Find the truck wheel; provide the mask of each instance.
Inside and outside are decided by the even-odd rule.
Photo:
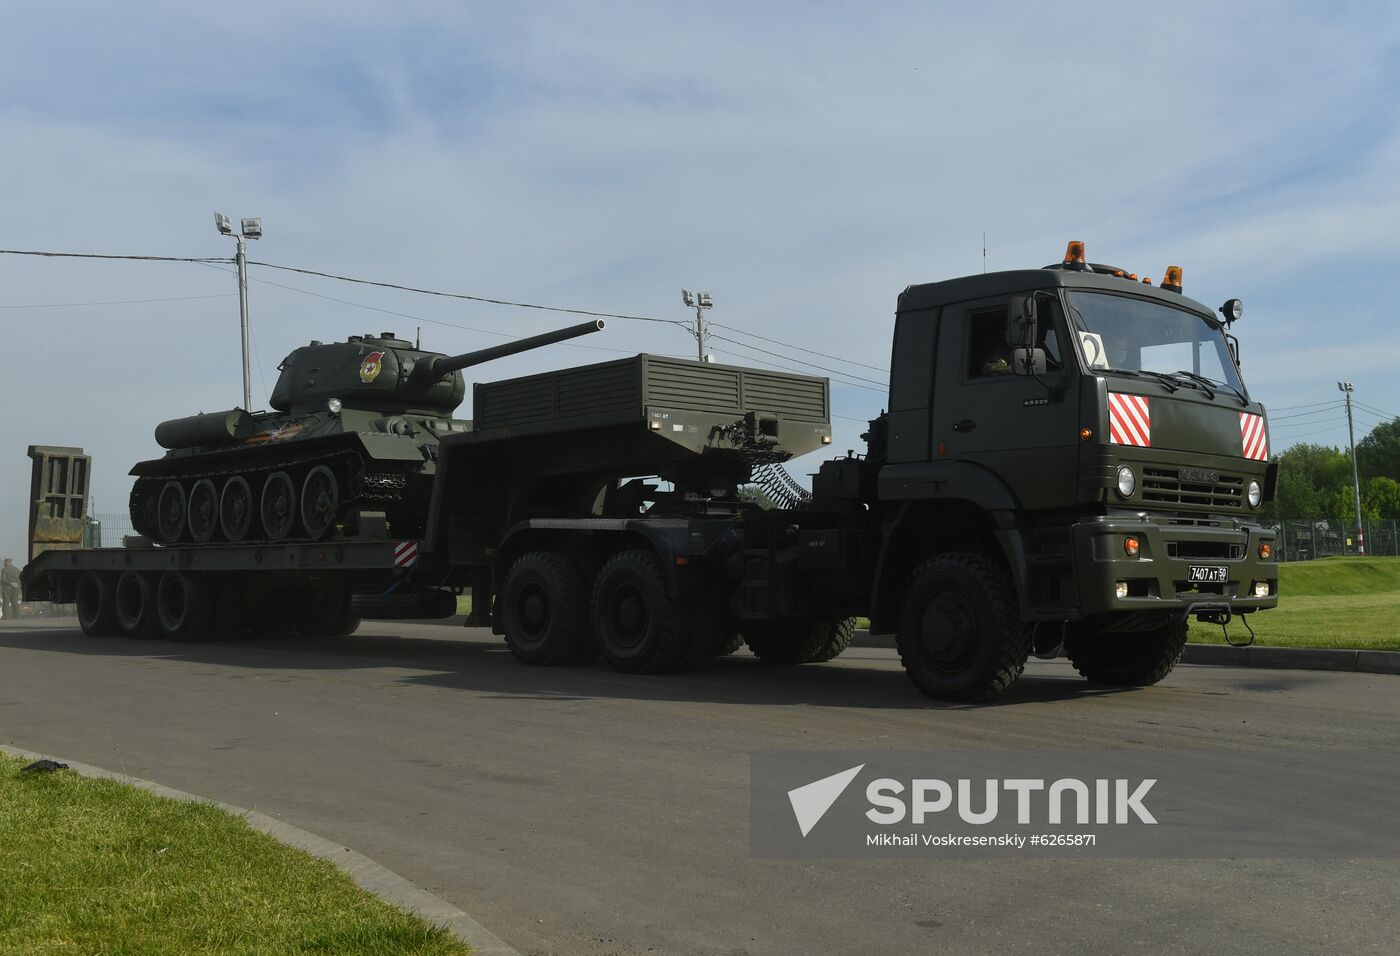
[[[1022,673],[1031,648],[1032,629],[1020,622],[1014,590],[1003,572],[989,560],[974,553],[950,553],[926,560],[917,568],[906,588],[897,643],[901,661],[910,679],[925,694],[936,699],[977,702],[990,701],[1009,688]]]
[[[772,621],[754,622],[743,624],[744,638],[750,649],[763,663],[778,666],[790,666],[804,663],[828,661],[838,655],[849,643],[854,624],[853,618],[839,621],[796,619],[778,619]],[[844,628],[848,620],[851,627]]]
[[[590,642],[587,583],[582,571],[569,559],[556,552],[537,551],[527,553],[515,561],[508,571],[500,599],[505,641],[516,659],[528,665],[553,666],[577,663],[589,656]]]
[[[1066,635],[1064,645],[1066,654],[1077,671],[1084,677],[1093,682],[1118,686],[1149,686],[1165,678],[1180,660],[1187,640],[1187,620],[1183,617],[1147,631],[1121,633],[1107,632],[1076,634],[1072,626]]]
[[[156,589],[156,608],[160,634],[166,639],[183,642],[211,640],[216,637],[213,592],[206,580],[197,575],[168,570],[162,574]]]
[[[362,621],[352,611],[352,596],[349,590],[342,588],[312,589],[300,595],[294,607],[292,618],[293,626],[298,633],[307,637],[323,637],[346,636],[357,630]]]
[[[619,553],[605,563],[596,580],[592,600],[592,617],[600,651],[612,666],[623,672],[654,673],[672,669],[683,660],[691,634],[681,607],[670,601],[665,591],[664,579],[657,559],[649,552],[633,550]]]
[[[117,581],[115,593],[115,607],[117,622],[123,635],[133,638],[154,638],[160,633],[157,617],[155,588],[149,576],[133,571],[125,571]]]
[[[707,602],[686,604],[682,612],[689,632],[685,650],[679,663],[682,669],[700,666],[712,658],[729,654],[742,645],[743,640],[731,615],[714,603]]]
[[[97,637],[115,636],[121,633],[116,614],[115,583],[110,576],[91,571],[83,574],[77,584],[75,598],[76,610],[81,628],[86,635]]]
[[[807,662],[812,663],[824,663],[836,658],[849,646],[856,628],[855,618],[845,618],[839,620],[818,622],[815,626],[823,636],[820,648]]]

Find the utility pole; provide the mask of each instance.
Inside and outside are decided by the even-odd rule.
[[[237,244],[235,260],[239,290],[242,353],[243,409],[252,412],[251,385],[251,370],[249,352],[249,322],[247,296],[247,281],[245,239],[261,239],[262,233],[260,218],[245,218],[240,221],[240,232],[234,234],[229,218],[223,214],[215,212],[216,227],[221,234],[233,237]]]
[[[1339,382],[1338,387],[1345,395],[1353,473],[1354,496],[1356,520],[1356,536],[1358,552],[1358,556],[1365,557],[1364,530],[1361,507],[1361,498],[1354,431],[1352,403],[1353,383],[1349,382]]]
[[[693,295],[689,290],[682,289],[682,297],[685,305],[692,306],[696,309],[696,322],[694,333],[697,340],[697,350],[699,362],[709,362],[710,358],[706,356],[705,346],[709,334],[706,328],[704,312],[713,306],[712,298],[709,292],[698,292]]]

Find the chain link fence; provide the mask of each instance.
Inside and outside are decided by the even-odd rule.
[[[1299,561],[1330,556],[1355,555],[1359,553],[1356,531],[1349,523],[1338,519],[1318,518],[1307,520],[1285,520],[1271,525],[1279,532],[1278,555],[1282,561]],[[1391,519],[1364,522],[1364,537],[1365,553],[1369,556],[1400,556],[1400,521]]]

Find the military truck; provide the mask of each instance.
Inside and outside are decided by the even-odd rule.
[[[775,474],[783,461],[831,443],[829,386],[823,379],[649,355],[475,386],[471,427],[442,436],[422,538],[376,543],[372,512],[324,542],[273,549],[179,544],[61,557],[25,569],[30,590],[76,595],[86,630],[110,632],[117,600],[107,597],[124,562],[163,590],[171,573],[185,574],[180,607],[268,607],[257,595],[295,588],[297,606],[321,608],[321,630],[346,630],[354,608],[414,616],[448,611],[440,594],[471,587],[477,623],[489,624],[526,665],[566,665],[600,656],[620,671],[648,673],[693,666],[744,643],[766,665],[797,665],[829,660],[846,648],[856,615],[895,640],[909,679],[932,698],[989,701],[1014,684],[1030,654],[1066,654],[1085,678],[1135,687],[1160,681],[1180,659],[1189,617],[1219,623],[1277,605],[1274,534],[1256,521],[1275,485],[1265,412],[1243,385],[1233,324],[1243,315],[1238,299],[1215,310],[1184,296],[1177,266],[1157,286],[1121,268],[1088,262],[1079,242],[1056,264],[910,286],[898,297],[888,410],[870,422],[865,452],[822,462],[803,501],[776,488],[787,506],[763,508],[745,488]],[[412,564],[382,568],[406,553]]]

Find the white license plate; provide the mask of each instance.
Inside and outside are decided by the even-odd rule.
[[[1228,568],[1223,566],[1188,566],[1188,581],[1192,583],[1228,583]]]

